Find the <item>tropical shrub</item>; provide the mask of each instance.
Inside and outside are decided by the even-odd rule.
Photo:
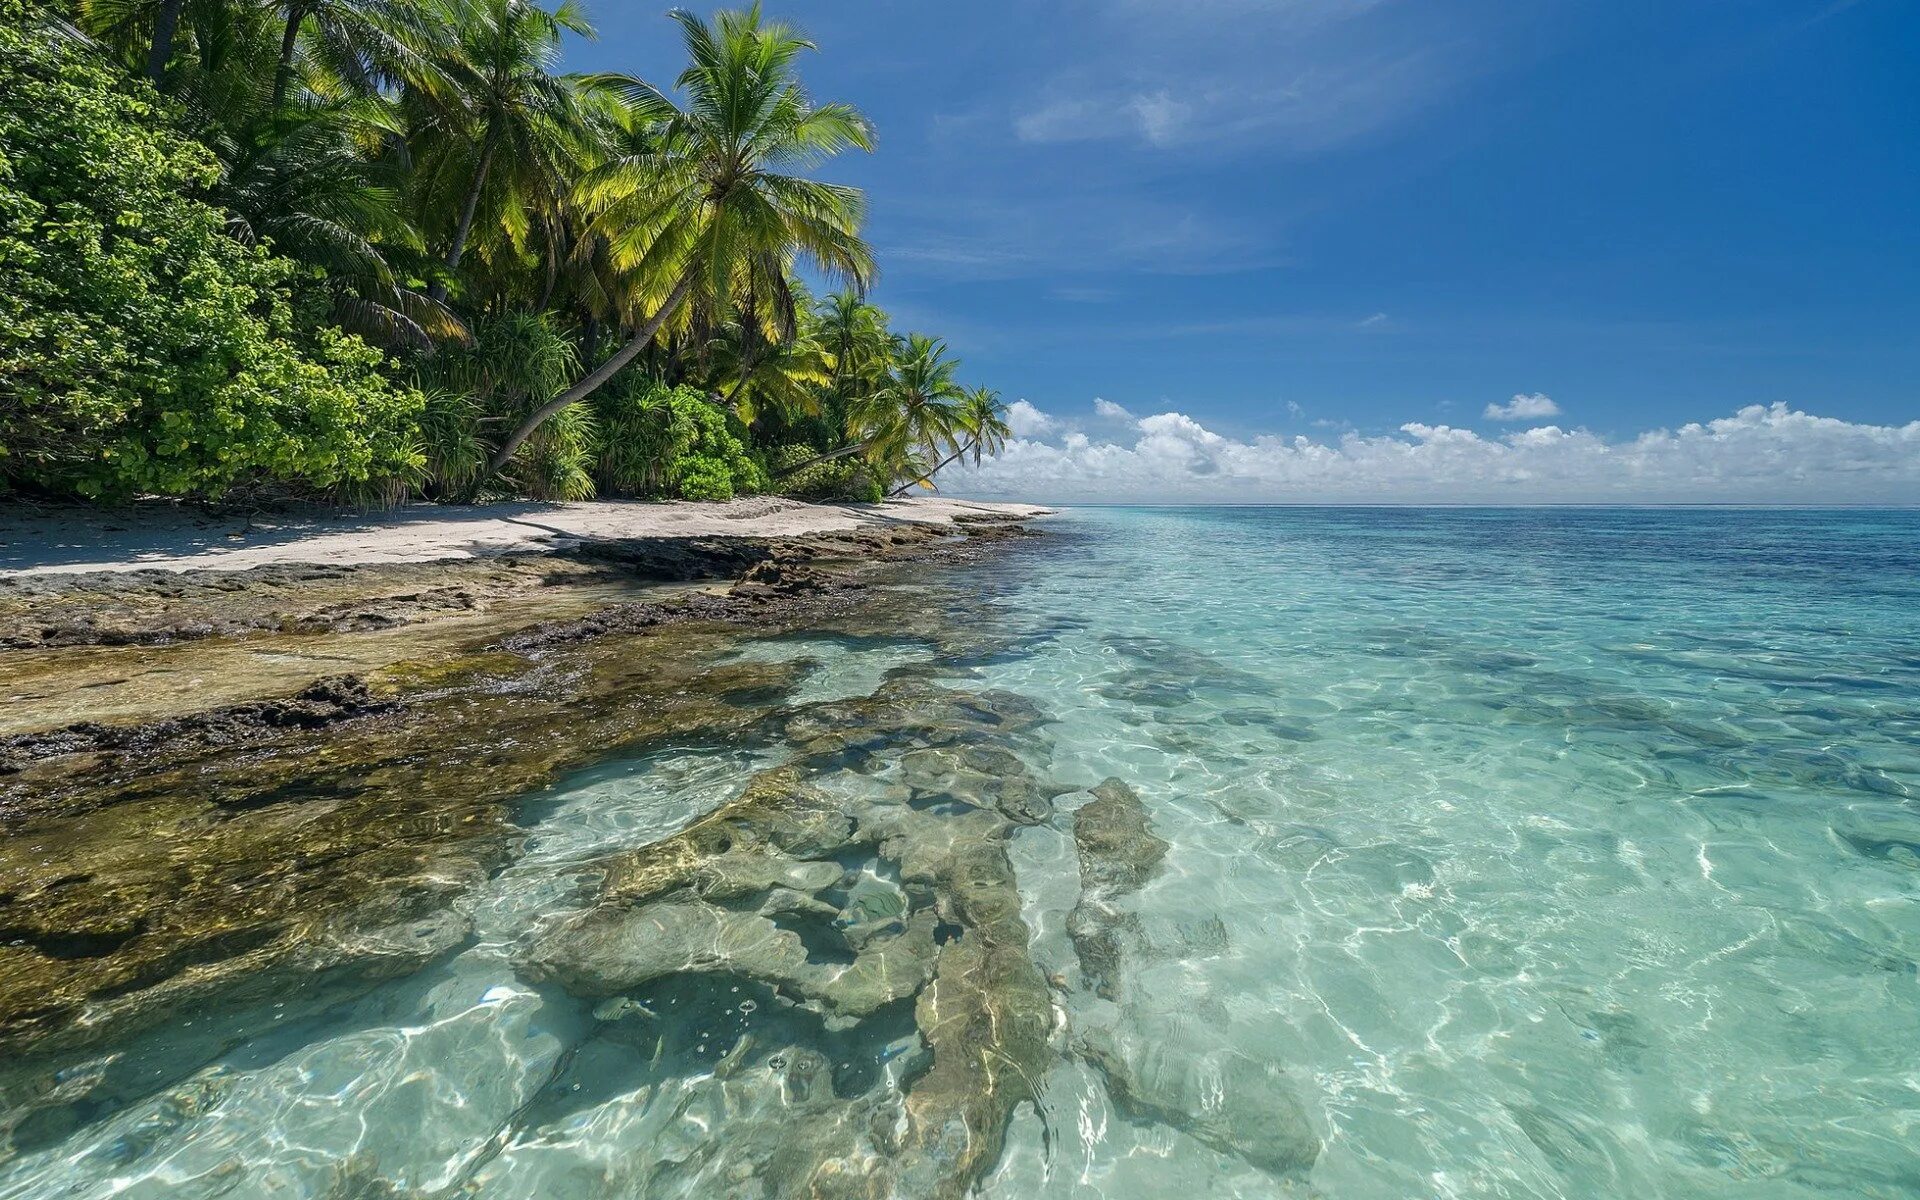
[[[144,493],[216,496],[245,483],[318,491],[407,476],[421,465],[414,432],[423,397],[382,376],[382,354],[340,331],[300,323],[287,291],[296,267],[264,247],[243,245],[228,234],[226,214],[194,197],[218,172],[211,153],[173,130],[156,97],[76,40],[52,34],[19,0],[0,0],[0,486],[57,494],[118,499]]]
[[[423,448],[430,471],[429,490],[440,497],[459,497],[472,484],[493,448],[492,441],[563,387],[580,366],[575,341],[545,313],[513,310],[474,324],[469,344],[447,346],[420,364],[420,384],[430,397],[422,425]],[[526,443],[505,480],[519,492],[536,499],[567,500],[590,498],[594,493],[591,469],[597,450],[595,422],[590,412],[562,413],[541,425]]]
[[[809,501],[877,503],[885,499],[885,486],[867,463],[857,457],[847,456],[812,465],[779,477],[778,490],[784,495]],[[819,456],[820,452],[810,445],[798,444],[782,447],[772,456],[775,474]]]
[[[597,479],[609,494],[703,500],[723,500],[768,489],[767,474],[748,448],[745,430],[731,413],[710,401],[703,392],[688,386],[668,387],[630,372],[595,394],[593,406],[599,420],[601,445]]]
[[[576,405],[549,418],[527,440],[511,466],[511,477],[520,493],[532,499],[562,501],[591,499],[597,492],[592,470],[598,453],[598,430],[592,411]]]

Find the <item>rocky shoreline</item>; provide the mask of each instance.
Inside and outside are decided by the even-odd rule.
[[[778,764],[750,775],[735,797],[673,834],[584,865],[570,910],[519,935],[509,954],[516,977],[592,1009],[595,1040],[660,1047],[659,1004],[715,1005],[721,986],[759,998],[769,1016],[721,1045],[684,1048],[683,1100],[753,1117],[702,1153],[698,1168],[750,1195],[963,1197],[999,1157],[1009,1123],[1064,1054],[1096,1068],[1123,1109],[1280,1172],[1310,1165],[1318,1145],[1276,1076],[1272,1119],[1222,1128],[1200,1102],[1098,1027],[1068,1029],[1060,989],[1037,965],[1008,847],[1019,829],[1064,823],[1075,804],[1084,898],[1068,923],[1088,988],[1123,1002],[1124,977],[1156,950],[1125,909],[1167,852],[1126,783],[1111,779],[1087,798],[1045,776],[1047,716],[1020,697],[971,685],[966,664],[1006,651],[989,602],[956,571],[1020,549],[1035,532],[1015,517],[810,534],[605,543],[447,563],[258,568],[235,572],[67,574],[0,591],[0,660],[32,665],[44,719],[0,738],[0,1141],[0,1166],[164,1088],[191,1086],[185,1075],[155,1077],[126,1046],[163,1037],[172,1061],[209,1061],[252,1035],[261,1013],[317,1012],[475,947],[472,898],[522,852],[517,806],[567,772],[658,744],[764,747]],[[797,701],[810,661],[742,652],[794,635],[925,646],[925,664],[893,670],[870,696]],[[827,1049],[850,1038],[903,1046],[863,1066]],[[479,1181],[519,1128],[510,1121],[463,1170]],[[120,689],[113,720],[58,720]],[[102,656],[111,664],[98,686],[57,685]],[[282,691],[253,696],[257,658]],[[179,1022],[192,1011],[222,1014],[191,1033]]]

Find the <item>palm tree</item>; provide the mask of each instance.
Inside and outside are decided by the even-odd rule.
[[[997,455],[1013,432],[1006,418],[1007,408],[1001,401],[998,392],[990,388],[980,387],[967,390],[956,417],[956,427],[965,433],[967,439],[930,470],[897,488],[891,495],[900,497],[916,486],[932,486],[931,480],[941,469],[971,452],[974,467],[980,466],[984,457]]]
[[[521,183],[531,172],[553,163],[558,149],[581,125],[572,82],[554,74],[566,31],[590,38],[595,32],[574,0],[565,0],[551,12],[528,0],[448,0],[454,32],[452,43],[438,58],[435,69],[414,82],[416,95],[435,116],[434,125],[443,138],[447,165],[468,167],[455,225],[445,253],[446,276],[432,283],[428,295],[442,302],[467,250],[483,194],[503,154]],[[478,139],[477,156],[469,162],[458,151]]]
[[[73,14],[79,28],[88,36],[109,45],[131,70],[137,62],[157,90],[164,84],[186,6],[183,0],[79,0],[73,7]],[[54,6],[43,6],[55,22]]]
[[[907,464],[918,451],[956,446],[960,412],[966,391],[955,379],[960,363],[948,357],[945,341],[915,332],[897,342],[893,350],[894,366],[885,382],[871,393],[856,398],[848,408],[848,427],[853,439],[850,444],[813,457],[777,472],[783,478],[816,464],[862,453],[891,466],[890,475],[916,477],[918,472]]]
[[[892,338],[887,329],[887,314],[851,290],[843,290],[828,297],[817,312],[818,337],[832,364],[832,388],[837,397],[847,400],[858,387],[870,386],[885,376],[891,360]]]
[[[317,57],[361,91],[372,91],[373,75],[400,76],[415,57],[415,47],[433,24],[415,0],[279,0],[277,6],[283,17],[280,47],[273,78],[271,106],[275,112],[283,107],[295,71],[296,56],[303,33],[313,45]]]
[[[725,322],[739,296],[785,297],[792,262],[804,256],[824,274],[864,287],[873,274],[871,251],[857,233],[865,205],[860,191],[781,172],[781,168],[811,164],[851,148],[872,149],[873,133],[867,119],[849,105],[813,103],[796,76],[795,60],[814,45],[784,23],[763,23],[757,2],[749,10],[720,12],[711,24],[687,12],[674,11],[691,62],[676,83],[687,99],[684,109],[650,85],[625,77],[605,77],[597,82],[623,94],[636,111],[658,124],[655,138],[640,152],[616,157],[589,176],[581,190],[596,208],[595,229],[607,237],[616,260],[642,278],[653,311],[621,348],[567,390],[543,405],[500,444],[484,474],[497,472],[541,422],[588,396],[635,358],[691,298],[714,326]]]
[[[715,390],[745,425],[754,425],[764,413],[772,412],[783,419],[816,415],[820,410],[819,387],[832,379],[829,357],[811,330],[801,329],[791,338],[770,337],[753,322],[729,324],[706,348]]]
[[[381,346],[428,349],[441,339],[466,339],[467,329],[444,305],[409,287],[389,259],[395,254],[417,255],[423,251],[422,239],[403,213],[391,179],[360,153],[361,145],[388,129],[386,108],[373,100],[355,100],[343,105],[307,105],[278,123],[274,139],[233,143],[210,197],[231,212],[230,231],[245,242],[270,242],[275,250],[317,270],[323,277],[334,323]]]
[[[147,65],[147,75],[157,89],[163,82],[167,66],[172,56],[172,47],[182,8],[182,0],[163,0],[155,18],[155,25]]]

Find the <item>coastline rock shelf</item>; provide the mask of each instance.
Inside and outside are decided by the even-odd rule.
[[[1136,792],[1118,779],[1092,789],[1050,778],[1049,717],[1020,695],[979,685],[968,665],[1005,650],[990,601],[938,568],[1019,551],[1020,522],[983,513],[961,527],[913,522],[797,537],[611,542],[442,563],[17,577],[0,591],[1,658],[16,663],[0,755],[0,1194],[218,1195],[238,1170],[297,1195],[681,1195],[962,1198],[995,1166],[1014,1121],[1047,1122],[1046,1079],[1072,1057],[1107,1078],[1115,1107],[1280,1175],[1304,1170],[1319,1146],[1287,1079],[1246,1059],[1167,1064],[1139,1034],[1155,1019],[1126,989],[1156,939],[1126,907],[1168,854]],[[1076,837],[1084,893],[1067,921],[1083,980],[1043,972],[1011,848],[1029,830]],[[676,755],[735,782],[708,802],[662,781],[652,802],[613,790],[576,804],[555,783],[616,769],[667,780]],[[252,1111],[321,1103],[310,1148],[264,1165],[238,1128]],[[617,1164],[555,1166],[580,1126],[618,1111],[630,1144]],[[870,683],[817,691],[833,651],[883,663]],[[1207,1091],[1219,1074],[1262,1098],[1264,1115],[1220,1115]],[[395,1081],[393,1095],[366,1080],[302,1099],[336,1060]],[[418,1084],[395,1136],[380,1106]],[[414,1063],[432,1040],[460,1038],[466,1050]],[[352,1137],[329,1144],[323,1115],[350,1124]]]

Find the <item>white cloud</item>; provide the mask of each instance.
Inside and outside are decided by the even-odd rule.
[[[1728,417],[1614,441],[1582,429],[1545,425],[1494,438],[1443,424],[1410,423],[1395,435],[1365,436],[1350,433],[1330,442],[1268,434],[1244,442],[1215,433],[1184,413],[1160,413],[1136,421],[1129,437],[1099,441],[1075,430],[1056,440],[1018,436],[996,460],[957,476],[946,486],[963,494],[1060,502],[1717,503],[1920,503],[1920,419],[1901,426],[1874,425],[1821,417],[1777,405],[1747,407]]]
[[[1489,403],[1484,410],[1484,418],[1500,421],[1512,421],[1531,420],[1557,416],[1561,413],[1559,406],[1549,397],[1543,393],[1515,394],[1509,403],[1504,405]]]
[[[1355,323],[1355,328],[1365,330],[1380,330],[1390,326],[1391,320],[1386,312],[1375,312]]]
[[[1026,438],[1046,437],[1057,431],[1061,425],[1056,419],[1024,399],[1018,399],[1008,406],[1006,419],[1015,437]]]
[[[1093,402],[1094,411],[1099,417],[1110,420],[1133,421],[1133,414],[1121,405],[1102,398],[1095,398]]]
[[[1313,152],[1398,124],[1444,95],[1471,67],[1472,45],[1449,34],[1444,22],[1402,9],[1375,18],[1373,2],[1269,0],[1227,3],[1204,0],[1199,15],[1191,4],[1121,2],[1091,17],[1073,16],[1076,52],[1071,63],[1020,99],[1010,122],[1018,140],[1032,144],[1108,141],[1188,154],[1222,151]]]

